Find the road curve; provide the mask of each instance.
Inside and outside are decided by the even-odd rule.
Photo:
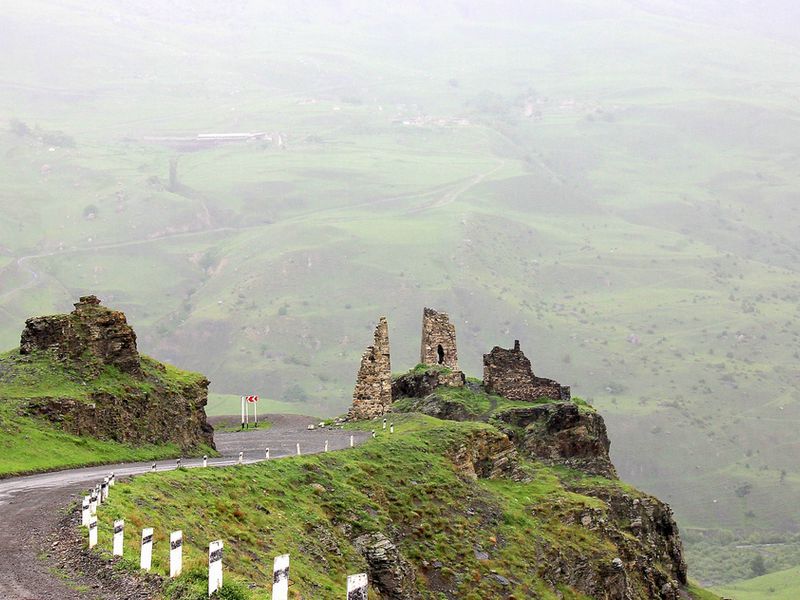
[[[84,600],[104,598],[103,590],[95,589],[85,590],[73,589],[39,557],[46,551],[47,540],[56,529],[64,509],[112,471],[120,478],[151,472],[153,462],[143,463],[127,463],[84,468],[0,480],[0,598],[8,600]],[[269,446],[271,459],[295,455],[298,442],[303,455],[323,452],[326,439],[331,451],[349,447],[350,434],[354,435],[357,444],[363,442],[370,434],[329,428],[310,431],[306,428],[314,419],[285,415],[270,416],[274,424],[268,429],[252,429],[245,432],[228,432],[215,434],[215,444],[223,457],[209,459],[209,466],[219,467],[237,464],[239,451],[244,452],[244,463],[264,461],[265,449]],[[175,459],[156,462],[157,472],[177,468]],[[202,459],[182,459],[182,467],[198,467],[202,465]]]

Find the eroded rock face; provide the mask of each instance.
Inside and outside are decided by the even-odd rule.
[[[353,402],[347,417],[351,419],[368,419],[382,415],[387,411],[392,402],[392,387],[390,353],[388,330],[388,324],[385,317],[381,317],[374,333],[374,344],[368,347],[362,357],[353,395]]]
[[[586,508],[582,512],[563,516],[566,521],[577,524],[613,543],[619,555],[612,560],[601,560],[592,556],[571,557],[558,553],[545,557],[570,585],[591,597],[625,600],[638,600],[642,598],[662,600],[677,600],[682,597],[681,586],[687,583],[686,564],[683,557],[680,537],[669,506],[650,496],[642,494],[637,496],[626,493],[616,486],[585,486],[578,485],[569,489],[581,494],[598,498],[604,502],[605,508]]]
[[[403,398],[423,398],[434,392],[438,386],[459,387],[465,386],[465,375],[459,371],[445,371],[432,368],[420,373],[416,372],[404,374],[393,381],[391,389],[393,401]]]
[[[490,479],[509,478],[516,481],[524,481],[526,477],[519,467],[517,449],[508,437],[498,431],[490,429],[473,431],[461,444],[450,451],[450,457],[458,472],[472,479]]]
[[[570,400],[570,387],[561,385],[556,381],[535,376],[530,361],[521,350],[519,340],[515,340],[514,349],[506,349],[496,346],[487,354],[483,355],[484,373],[484,386],[487,392],[500,395],[510,400],[533,401],[546,398],[557,400]]]
[[[20,348],[21,354],[29,354],[37,350],[50,350],[63,360],[75,361],[79,360],[87,367],[94,366],[98,369],[105,365],[113,365],[123,372],[136,376],[142,376],[141,366],[136,344],[136,334],[128,324],[124,313],[101,306],[99,299],[93,295],[81,297],[73,312],[67,315],[55,315],[29,318],[21,335]]]
[[[507,410],[494,416],[497,424],[501,429],[504,423],[514,427],[505,429],[507,434],[514,439],[522,452],[536,459],[552,464],[560,464],[592,474],[615,478],[617,474],[609,455],[610,443],[604,421],[600,414],[587,410],[583,410],[573,402],[557,402]]]
[[[154,386],[152,392],[130,389],[122,396],[113,396],[109,394],[91,394],[88,402],[66,398],[41,398],[30,401],[27,406],[28,414],[45,418],[59,425],[69,433],[134,444],[153,444],[174,443],[186,451],[202,444],[213,447],[213,429],[207,422],[204,408],[207,402],[208,380],[203,379],[195,384],[188,385],[178,392]]]
[[[209,381],[203,377],[171,380],[162,364],[139,356],[136,345],[136,335],[122,312],[104,308],[95,296],[83,296],[72,313],[39,317],[28,319],[21,335],[20,355],[32,355],[41,352],[68,364],[87,381],[111,365],[128,377],[119,377],[120,392],[115,394],[91,392],[86,398],[34,398],[22,409],[28,414],[48,419],[70,433],[136,444],[147,443],[174,443],[187,450],[202,445],[213,447],[213,428],[208,424],[204,408],[207,403]]]
[[[394,543],[381,532],[361,535],[354,540],[355,546],[364,557],[368,565],[368,574],[370,583],[380,594],[381,598],[388,600],[419,600],[421,596],[416,587],[416,570],[402,555]]]

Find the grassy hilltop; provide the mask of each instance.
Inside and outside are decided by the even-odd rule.
[[[392,339],[412,339],[422,304],[447,308],[457,324],[463,367],[477,373],[481,355],[499,341],[521,338],[539,372],[555,375],[604,411],[614,443],[614,459],[623,477],[674,505],[697,577],[718,585],[753,575],[750,562],[761,553],[770,572],[800,564],[797,511],[785,499],[800,495],[797,436],[798,247],[797,212],[800,74],[795,6],[765,11],[748,3],[635,0],[510,2],[508,11],[489,12],[479,3],[404,3],[403,12],[373,2],[313,3],[241,3],[33,0],[4,8],[0,20],[5,61],[0,86],[0,347],[13,347],[23,317],[61,310],[76,292],[91,289],[128,312],[146,352],[208,374],[215,387],[208,413],[231,412],[240,393],[254,393],[306,414],[336,414],[348,404],[355,365],[377,314],[389,314]],[[272,139],[225,145],[174,145],[147,137],[264,130]],[[414,346],[396,344],[392,359],[407,365],[416,362]]]
[[[346,575],[368,570],[363,553],[364,538],[384,534],[395,541],[402,560],[386,571],[407,574],[403,577],[382,576],[394,586],[407,582],[409,566],[415,573],[417,585],[395,589],[395,595],[418,589],[421,598],[551,598],[588,599],[579,591],[598,571],[602,574],[636,537],[627,532],[615,538],[617,526],[625,530],[630,524],[615,521],[606,497],[647,498],[622,482],[533,461],[520,461],[516,477],[477,477],[464,461],[464,448],[508,440],[489,423],[445,421],[415,413],[390,415],[396,433],[378,429],[376,438],[355,449],[272,461],[250,466],[208,470],[186,470],[141,477],[117,486],[109,502],[100,507],[99,552],[108,556],[114,519],[126,518],[126,545],[136,547],[140,527],[155,527],[154,573],[168,571],[168,531],[180,528],[184,531],[185,574],[164,586],[165,597],[178,599],[201,598],[205,592],[208,541],[220,538],[225,542],[225,566],[229,598],[270,598],[273,556],[287,552],[291,554],[290,597],[320,600],[344,597]],[[448,400],[485,414],[492,403],[480,394],[439,390]],[[627,579],[637,597],[648,597],[631,565]],[[698,600],[718,598],[691,585],[689,595]],[[136,570],[137,563],[129,556],[117,568]],[[375,421],[348,425],[362,430],[376,427]],[[667,562],[650,564],[651,569],[670,571]],[[369,598],[377,598],[377,582],[373,581]],[[504,411],[511,405],[501,400],[494,409]],[[388,561],[398,560],[390,550]]]
[[[179,370],[169,365],[159,368],[160,363],[148,357],[140,357],[148,380],[142,381],[107,365],[98,376],[89,376],[73,365],[66,364],[48,353],[37,353],[22,357],[16,349],[0,354],[0,449],[0,477],[16,474],[126,461],[145,461],[180,456],[183,450],[176,444],[126,444],[110,440],[70,434],[57,424],[29,416],[26,408],[30,402],[39,399],[60,398],[88,404],[91,394],[110,394],[123,398],[134,390],[150,393],[162,386],[177,392],[204,379],[202,375]],[[213,453],[212,449],[206,447],[205,452]]]

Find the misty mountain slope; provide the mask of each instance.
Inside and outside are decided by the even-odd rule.
[[[241,392],[289,401],[302,413],[335,414],[349,405],[355,365],[380,314],[388,314],[395,370],[417,363],[415,340],[423,304],[449,310],[458,328],[461,361],[469,374],[481,374],[481,353],[519,338],[541,375],[558,377],[604,410],[614,443],[614,459],[624,477],[670,502],[688,539],[690,573],[709,583],[747,577],[755,549],[734,546],[771,539],[768,568],[790,567],[800,561],[794,500],[800,493],[797,459],[797,324],[798,57],[792,40],[760,25],[787,13],[744,2],[722,15],[716,4],[674,2],[510,3],[502,10],[465,2],[415,3],[402,9],[366,2],[242,4],[37,1],[6,9],[0,19],[3,73],[0,83],[0,203],[0,344],[17,346],[18,325],[26,316],[63,310],[79,294],[91,290],[126,311],[146,352],[208,374],[218,398],[209,410],[232,411]],[[243,143],[208,143],[191,137],[226,132],[263,132],[266,136]]]

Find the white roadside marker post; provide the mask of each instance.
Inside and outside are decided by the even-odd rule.
[[[221,541],[214,541],[209,544],[208,565],[208,593],[209,597],[222,587],[223,579],[222,561],[223,553],[223,542]]]
[[[95,495],[97,499],[97,506],[103,505],[102,504],[103,500],[102,489],[101,485],[99,483],[95,488]]]
[[[88,527],[89,529],[89,547],[90,549],[94,548],[97,544],[98,532],[97,527],[98,523],[96,515],[93,515],[90,519]]]
[[[91,490],[90,493],[90,515],[92,515],[96,514],[97,510],[97,499],[95,490]]]
[[[182,530],[171,532],[170,537],[170,578],[178,577],[182,571]]]
[[[178,458],[176,462],[176,468],[179,469],[181,468],[182,464],[182,459],[180,458]]]
[[[239,452],[238,463],[239,465],[243,464],[243,452]]]
[[[390,433],[393,434],[394,432],[394,423],[391,423],[390,428]]]
[[[300,446],[299,441],[296,445],[296,451],[298,456],[302,455],[301,454]]]
[[[153,462],[151,470],[153,471],[151,472],[156,472],[156,470],[157,466],[155,462]]]
[[[145,528],[142,530],[141,545],[140,564],[140,568],[150,572],[152,560],[153,528]]]
[[[84,496],[82,503],[82,513],[81,522],[82,526],[88,526],[89,524],[91,509],[90,511],[91,501],[91,496]]]
[[[113,472],[112,471],[109,477],[109,484],[111,487],[115,486],[115,473]]]
[[[374,439],[376,438],[376,434],[375,430],[372,430],[372,438]]]
[[[366,573],[359,574],[348,576],[347,581],[347,600],[368,600],[368,578]]]
[[[289,561],[289,555],[286,554],[275,557],[274,561],[273,576],[272,600],[288,600]]]
[[[204,455],[203,457],[203,461],[202,465],[203,467],[207,467],[208,465],[208,459],[207,455]]]
[[[324,448],[324,452],[328,452],[329,450],[329,443],[327,439],[325,442]]]
[[[108,500],[109,492],[109,486],[108,477],[107,479],[106,477],[101,485],[101,495],[104,502]]]
[[[113,539],[113,550],[112,552],[113,556],[123,556],[124,532],[124,520],[114,520]]]
[[[353,448],[354,446],[354,436],[352,435],[350,435],[350,448]]]
[[[270,449],[268,448],[266,448],[265,453],[265,459],[268,460],[270,459]]]
[[[382,428],[384,431],[387,427],[387,419],[385,418],[383,418],[382,424]]]

